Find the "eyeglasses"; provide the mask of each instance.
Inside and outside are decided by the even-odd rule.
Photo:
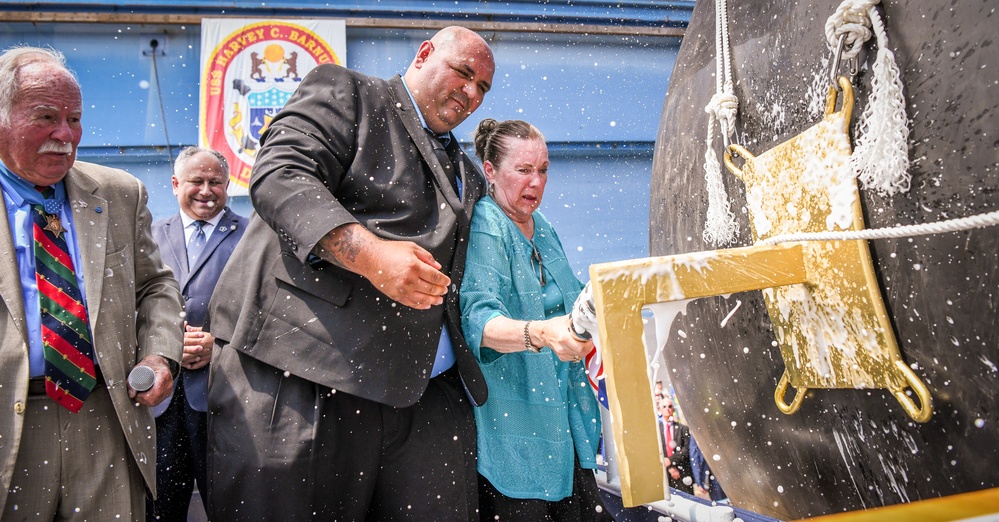
[[[546,279],[543,268],[543,262],[539,251],[535,245],[532,240],[531,244],[532,248],[532,261],[537,264],[537,270],[536,274],[539,278],[540,285],[543,287],[546,285]],[[532,271],[534,267],[534,263],[532,263]]]

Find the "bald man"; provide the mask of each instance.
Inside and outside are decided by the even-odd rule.
[[[465,521],[477,518],[476,439],[471,400],[480,405],[487,397],[482,374],[461,333],[457,289],[461,283],[472,207],[486,190],[483,174],[459,147],[451,131],[479,107],[491,85],[496,62],[487,43],[473,31],[449,26],[421,44],[405,75],[382,80],[329,64],[312,70],[263,136],[250,183],[250,194],[256,213],[220,280],[211,304],[209,322],[218,346],[209,387],[210,515],[216,520],[416,520]]]

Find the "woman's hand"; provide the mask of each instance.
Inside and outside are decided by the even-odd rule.
[[[579,362],[594,349],[593,341],[589,340],[579,340],[571,331],[570,319],[569,314],[542,321],[533,321],[530,328],[532,343],[536,346],[549,346],[560,360],[567,362]]]
[[[481,344],[501,353],[510,353],[523,352],[528,350],[524,332],[526,325],[531,345],[536,348],[550,347],[559,359],[566,362],[579,362],[595,348],[592,340],[579,340],[570,330],[570,317],[565,315],[546,320],[534,320],[528,321],[511,319],[503,316],[497,316],[487,322],[484,328]]]

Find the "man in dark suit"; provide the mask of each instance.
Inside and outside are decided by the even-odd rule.
[[[674,406],[669,397],[664,396],[661,400],[659,422],[661,433],[663,463],[667,472],[669,487],[693,495],[693,480],[690,469],[690,433],[688,427],[678,422]]]
[[[203,328],[209,302],[223,268],[230,258],[246,227],[246,220],[226,207],[229,168],[226,158],[216,151],[188,146],[177,157],[172,178],[173,194],[177,196],[180,212],[152,225],[152,232],[166,263],[179,281],[186,307],[182,373],[176,382],[172,396],[155,408],[157,437],[157,481],[158,499],[153,502],[147,500],[147,521],[186,521],[195,481],[204,506],[207,506],[206,458],[208,365],[211,360],[214,336]]]
[[[472,208],[487,189],[481,172],[461,150],[450,132],[480,105],[491,85],[495,64],[489,45],[473,31],[449,26],[421,44],[405,76],[383,80],[328,64],[313,69],[264,134],[250,182],[250,194],[256,213],[221,280],[211,303],[209,322],[218,347],[209,392],[209,434],[210,516],[217,520],[470,520],[477,517],[476,438],[470,399],[480,405],[487,396],[482,374],[462,335],[458,299]]]
[[[0,176],[4,210],[0,219],[0,380],[0,404],[5,412],[0,423],[0,520],[137,520],[145,513],[146,487],[155,496],[155,435],[150,408],[168,397],[181,352],[181,294],[152,237],[146,190],[138,180],[124,171],[76,161],[77,148],[83,133],[81,88],[59,52],[49,49],[22,47],[5,51],[0,57]],[[154,383],[148,391],[139,392],[127,384],[126,377],[136,364],[154,369]]]

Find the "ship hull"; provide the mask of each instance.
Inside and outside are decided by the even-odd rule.
[[[999,226],[918,237],[869,241],[878,282],[903,358],[931,391],[934,416],[926,423],[913,422],[888,390],[810,389],[797,413],[786,415],[777,408],[773,393],[785,367],[760,291],[693,301],[674,322],[663,352],[669,377],[688,424],[731,500],[737,506],[785,520],[903,503],[999,486],[999,313]],[[882,2],[890,46],[901,71],[910,122],[911,189],[891,197],[860,186],[861,204],[868,229],[935,222],[999,210],[999,53],[995,47],[996,2]],[[736,141],[754,153],[764,152],[818,122],[829,84],[827,66],[832,59],[822,28],[839,1],[729,2],[733,70],[739,104]],[[715,249],[702,239],[708,201],[703,168],[708,119],[704,109],[715,90],[714,1],[697,2],[672,75],[657,136],[650,210],[650,254],[660,256]],[[725,172],[725,187],[741,229],[735,246],[752,244],[743,186],[737,178]],[[875,46],[872,38],[855,83],[855,121],[867,103]]]

